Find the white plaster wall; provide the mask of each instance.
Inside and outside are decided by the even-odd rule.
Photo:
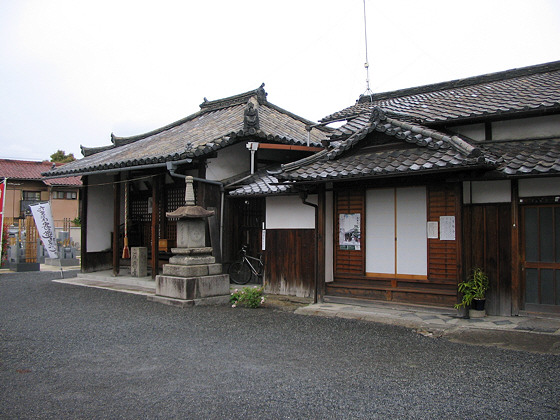
[[[333,248],[334,240],[334,228],[333,224],[334,220],[334,214],[333,191],[326,191],[325,198],[326,201],[325,206],[325,236],[324,240],[325,246],[325,282],[334,282],[334,246]]]
[[[210,180],[220,181],[250,170],[250,152],[246,147],[246,142],[241,142],[227,147],[218,151],[217,157],[212,159],[207,159],[206,178]]]
[[[104,251],[111,248],[111,233],[113,229],[113,189],[111,184],[113,176],[106,176],[100,175],[98,176],[90,176],[89,180],[88,195],[87,222],[87,252],[93,252]]]
[[[483,181],[463,182],[463,202],[466,204],[470,204],[472,199],[472,204],[493,203],[504,203],[511,202],[511,182],[508,180],[499,180],[497,181]]]
[[[480,141],[485,140],[485,129],[484,124],[474,124],[470,125],[453,127],[452,130],[458,134],[463,135],[471,139]]]
[[[299,196],[274,196],[270,197],[266,197],[266,229],[311,229],[315,228],[315,210],[313,207],[303,204]],[[317,195],[309,195],[307,201],[317,204]]]
[[[539,117],[516,120],[500,121],[492,123],[492,136],[493,140],[523,139],[532,138],[542,138],[560,136],[560,115]]]
[[[551,196],[555,196],[560,195],[560,177],[554,177],[550,178],[541,178],[521,179],[518,181],[519,193],[519,197]]]

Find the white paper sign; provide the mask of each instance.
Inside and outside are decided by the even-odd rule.
[[[41,203],[29,206],[32,212],[38,232],[50,258],[58,258],[57,244],[55,234],[53,218],[50,203]]]
[[[455,229],[455,216],[440,216],[440,240],[456,240]]]
[[[427,222],[427,237],[430,239],[436,239],[439,237],[438,230],[438,222]]]

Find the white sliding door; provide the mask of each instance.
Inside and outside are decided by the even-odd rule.
[[[397,216],[397,274],[422,275],[427,275],[427,239],[426,228],[427,218],[426,191],[425,187],[414,187],[410,188],[400,188],[396,190]]]
[[[389,273],[394,273],[395,267],[395,208],[394,189],[366,190],[366,197],[366,272],[378,274]]]
[[[406,188],[374,189],[366,191],[366,273],[373,276],[380,275],[410,275],[427,276],[427,247],[426,224],[427,217],[426,202],[426,187],[408,187]]]

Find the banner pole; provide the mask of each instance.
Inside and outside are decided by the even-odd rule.
[[[1,267],[2,257],[2,241],[4,237],[4,223],[5,203],[5,199],[7,187],[7,178],[4,178],[3,184],[3,188],[0,189],[0,194],[1,194],[0,198],[1,202],[0,211],[1,215],[0,234],[0,265]]]

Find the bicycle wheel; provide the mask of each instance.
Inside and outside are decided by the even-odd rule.
[[[235,262],[230,265],[228,272],[230,278],[233,283],[242,285],[247,283],[251,280],[252,273],[248,265],[241,262]]]

